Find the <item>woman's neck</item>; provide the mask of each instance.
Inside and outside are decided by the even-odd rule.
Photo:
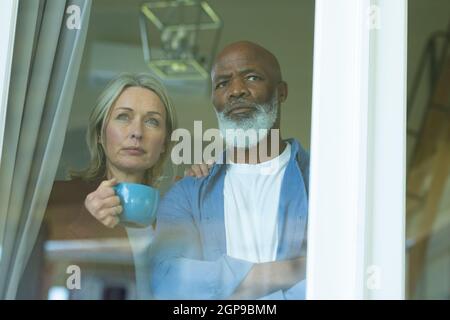
[[[107,178],[108,180],[113,178],[114,176],[118,182],[122,182],[137,183],[141,184],[145,183],[145,172],[137,172],[139,173],[133,172],[125,172],[118,170],[115,168],[109,167],[111,168],[107,168],[107,173],[106,171]]]

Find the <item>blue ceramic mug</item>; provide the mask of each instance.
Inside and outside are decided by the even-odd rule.
[[[132,183],[120,183],[113,187],[120,200],[123,210],[119,216],[120,224],[126,227],[143,228],[148,226],[154,222],[159,201],[159,190],[147,185]]]

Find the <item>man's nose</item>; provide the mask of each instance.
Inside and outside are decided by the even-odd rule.
[[[241,79],[236,79],[231,82],[231,83],[229,91],[229,95],[228,98],[235,99],[244,97],[248,96],[249,92],[247,87],[243,80]]]

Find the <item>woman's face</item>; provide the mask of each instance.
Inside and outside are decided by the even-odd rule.
[[[106,157],[106,165],[108,170],[118,171],[129,174],[142,174],[148,169],[155,165],[165,148],[164,144],[166,135],[166,113],[164,105],[158,96],[152,91],[148,89],[139,87],[127,87],[120,95],[113,105],[112,109],[106,124],[104,145]]]

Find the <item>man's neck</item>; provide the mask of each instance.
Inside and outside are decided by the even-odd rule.
[[[280,134],[272,135],[271,129],[266,137],[265,137],[254,146],[249,148],[236,148],[231,149],[232,153],[230,156],[233,163],[250,164],[256,164],[265,162],[275,158],[282,154],[286,147],[287,143],[283,141]]]

